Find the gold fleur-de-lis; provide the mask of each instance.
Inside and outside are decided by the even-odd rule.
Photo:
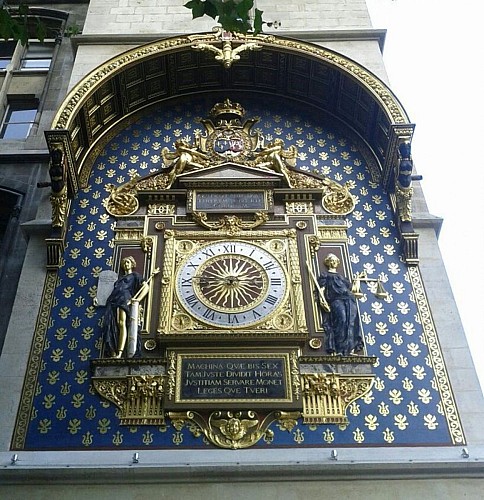
[[[333,442],[334,442],[334,432],[332,431],[328,428],[326,428],[326,429],[323,433],[323,438],[325,442],[329,444]]]
[[[58,420],[62,420],[66,418],[67,414],[67,411],[65,407],[63,406],[57,410],[56,413],[56,417]]]
[[[172,440],[174,444],[178,446],[183,443],[183,433],[180,431],[176,431],[173,435],[173,436]]]
[[[393,443],[394,439],[394,432],[389,429],[390,428],[386,428],[384,432],[383,431],[383,436],[384,440],[388,443]]]
[[[112,443],[116,446],[120,446],[123,442],[123,434],[118,430],[113,436],[113,438]]]
[[[305,439],[304,434],[299,428],[293,433],[294,437],[294,441],[299,444],[301,444]]]
[[[152,444],[153,440],[153,434],[149,431],[145,431],[147,432],[143,434],[143,438],[142,440],[144,444],[148,446],[148,445]]]
[[[354,441],[360,444],[364,442],[365,439],[364,432],[357,428],[354,432],[353,430],[353,435]]]
[[[82,444],[86,447],[90,446],[92,444],[93,440],[93,435],[88,431],[87,433],[83,435],[82,442]]]

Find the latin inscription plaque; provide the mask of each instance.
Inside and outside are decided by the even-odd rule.
[[[265,192],[261,191],[239,192],[200,192],[196,191],[196,210],[205,212],[216,211],[221,211],[248,210],[252,211],[261,210],[267,210],[267,206]]]
[[[260,352],[256,351],[239,353],[231,352],[172,352],[171,357],[175,365],[174,400],[169,406],[177,406],[186,404],[219,407],[229,403],[233,407],[278,405],[291,406],[294,402],[294,385],[298,386],[299,372],[292,367],[290,352],[284,352]]]

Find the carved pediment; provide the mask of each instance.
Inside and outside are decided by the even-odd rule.
[[[145,196],[153,200],[168,196],[167,192],[171,189],[193,190],[208,189],[217,191],[234,190],[314,190],[320,193],[322,206],[328,213],[342,215],[352,212],[355,202],[347,185],[342,185],[326,177],[306,172],[297,168],[298,151],[295,145],[285,146],[284,142],[279,136],[266,145],[261,132],[252,132],[252,127],[259,119],[246,120],[242,125],[241,120],[245,112],[241,105],[226,99],[223,103],[219,103],[214,106],[209,117],[201,121],[206,133],[198,132],[192,138],[177,139],[172,150],[167,147],[162,148],[160,170],[141,179],[133,179],[120,186],[109,186],[110,196],[106,203],[108,211],[112,216],[129,215],[134,214],[139,208],[138,196]]]
[[[199,187],[206,185],[214,186],[220,183],[234,187],[242,186],[247,187],[251,186],[261,188],[285,187],[284,176],[281,174],[264,168],[260,168],[228,162],[218,165],[198,170],[186,172],[178,176],[177,180],[182,186],[190,187],[194,186]]]

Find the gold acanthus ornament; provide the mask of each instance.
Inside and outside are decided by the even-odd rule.
[[[136,187],[137,179],[135,178],[119,186],[115,186],[111,184],[106,185],[106,189],[110,194],[106,201],[106,209],[109,214],[115,216],[124,216],[133,214],[138,210],[139,206]]]
[[[227,69],[231,67],[234,62],[240,60],[240,53],[247,51],[254,51],[261,50],[262,46],[256,40],[268,39],[268,35],[246,36],[225,31],[220,27],[216,27],[213,31],[215,32],[216,42],[208,43],[207,37],[203,35],[199,36],[195,35],[188,38],[195,39],[205,38],[207,42],[199,42],[191,46],[193,50],[208,51],[215,54],[215,60],[220,62]],[[231,43],[237,43],[239,44],[235,49]],[[212,40],[214,35],[209,35]],[[222,46],[217,47],[215,43]]]
[[[194,220],[200,225],[205,228],[213,230],[225,231],[229,235],[235,235],[239,233],[243,230],[248,230],[253,229],[263,224],[268,221],[268,214],[264,212],[255,212],[255,221],[244,221],[240,218],[234,215],[226,215],[216,221],[209,221],[206,212],[194,212],[193,215]]]
[[[286,412],[280,411],[272,412],[262,418],[255,411],[250,410],[246,411],[216,411],[205,417],[197,412],[192,411],[184,412],[172,412],[168,414],[175,428],[180,431],[186,424],[197,424],[187,426],[197,438],[203,433],[208,440],[219,448],[232,449],[241,449],[248,448],[254,445],[262,438],[269,443],[274,439],[274,433],[269,427],[273,422],[278,421],[279,427],[289,432],[295,427],[300,416],[300,412]]]

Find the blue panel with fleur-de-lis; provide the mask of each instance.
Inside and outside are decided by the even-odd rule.
[[[323,173],[341,184],[348,183],[356,200],[356,209],[347,216],[350,260],[354,272],[366,271],[368,277],[380,277],[390,295],[386,300],[379,300],[369,292],[358,302],[368,354],[379,358],[374,370],[376,381],[370,393],[351,404],[348,410],[349,425],[305,425],[300,421],[290,432],[274,423],[271,428],[275,433],[269,441],[260,440],[256,447],[446,445],[463,443],[463,436],[436,336],[418,272],[405,264],[389,198],[368,168],[368,154],[362,154],[361,144],[351,133],[319,113],[300,104],[247,97],[237,99],[247,111],[246,118],[260,116],[262,120],[256,125],[268,143],[277,137],[283,138],[286,148],[294,144],[298,149],[297,168]],[[124,129],[106,145],[94,163],[87,188],[80,190],[72,204],[69,216],[67,242],[54,292],[54,298],[37,373],[28,370],[29,376],[36,384],[31,394],[23,394],[22,401],[31,401],[30,421],[23,424],[20,418],[16,426],[25,425],[23,449],[108,449],[128,447],[165,448],[208,448],[213,447],[200,437],[194,437],[187,426],[178,432],[167,419],[166,426],[120,426],[116,406],[102,399],[90,386],[90,360],[101,356],[101,309],[93,306],[99,272],[111,268],[113,257],[114,218],[106,212],[107,184],[121,184],[136,176],[144,176],[161,168],[161,148],[174,149],[174,141],[182,137],[193,143],[196,129],[203,130],[197,119],[207,116],[212,106],[226,95],[158,107]]]

